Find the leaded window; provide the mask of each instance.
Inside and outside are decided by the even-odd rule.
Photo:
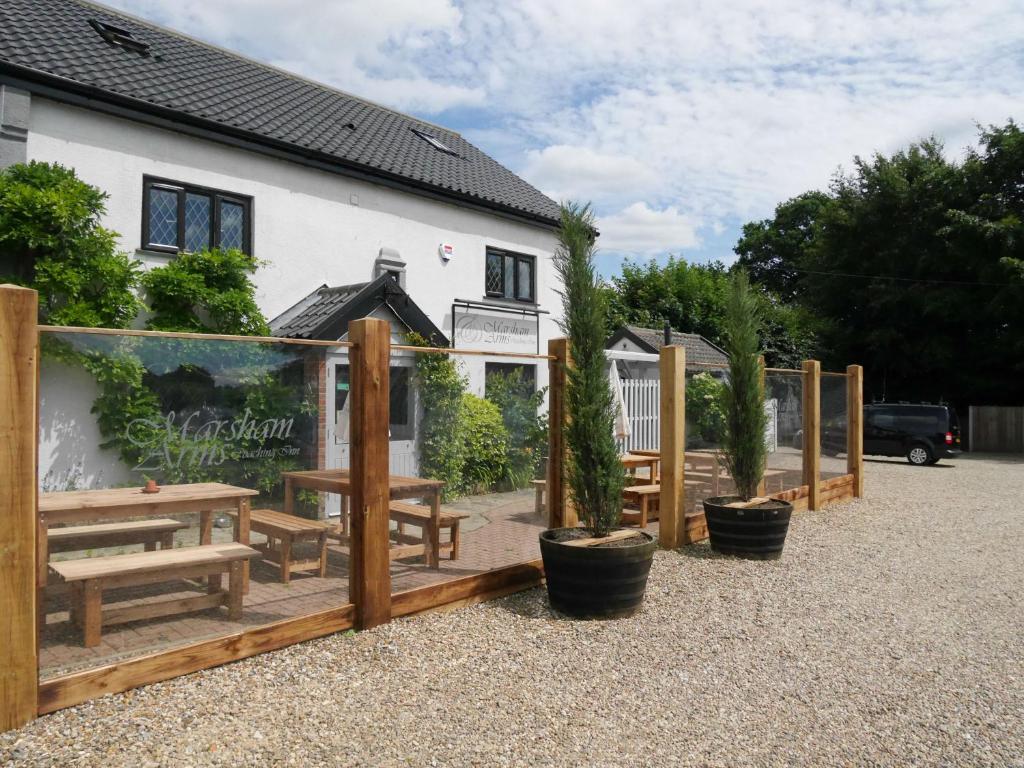
[[[250,198],[212,189],[156,179],[144,178],[143,248],[167,252],[196,252],[216,247],[251,253],[252,203]]]
[[[535,256],[512,253],[497,249],[489,248],[486,255],[485,286],[486,295],[515,301],[534,302],[536,293]]]

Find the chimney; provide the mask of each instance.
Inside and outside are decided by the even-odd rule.
[[[664,324],[664,346],[670,346],[672,343],[672,329],[670,324],[667,320]]]

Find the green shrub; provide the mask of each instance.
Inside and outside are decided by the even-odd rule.
[[[470,493],[485,493],[492,490],[508,473],[509,436],[504,424],[500,409],[492,402],[468,393],[462,396],[462,414],[465,463],[463,467],[462,477],[464,490]]]
[[[723,403],[724,384],[707,372],[702,372],[695,375],[687,384],[685,396],[686,402],[686,421],[703,442],[717,445],[722,439],[725,427],[725,415]]]
[[[416,381],[422,414],[417,433],[421,476],[444,481],[443,499],[450,502],[460,495],[464,487],[463,472],[466,459],[463,432],[463,417],[462,398],[467,386],[466,380],[459,372],[456,361],[448,355],[436,353],[419,353],[416,358]],[[409,343],[416,346],[429,346],[428,341],[414,332],[408,336]]]
[[[534,391],[530,382],[524,380],[520,370],[515,370],[507,374],[500,372],[493,373],[486,378],[486,399],[498,406],[508,435],[507,470],[502,484],[513,489],[526,487],[539,471],[548,440],[548,421],[546,413],[540,413],[546,389]]]

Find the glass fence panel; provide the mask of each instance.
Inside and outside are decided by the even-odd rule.
[[[686,374],[685,407],[686,430],[685,471],[686,514],[703,511],[702,503],[705,498],[732,495],[737,492],[722,455],[725,421],[723,401],[723,390],[728,377],[728,369],[723,367],[688,367]]]
[[[765,372],[765,407],[769,417],[766,438],[768,449],[765,477],[766,490],[770,493],[796,488],[803,484],[803,374],[795,372]]]
[[[548,363],[546,359],[393,349],[390,366],[390,469],[392,488],[390,531],[392,592],[399,592],[539,559],[538,534],[546,528],[545,497],[548,439],[547,401],[548,389]]]
[[[826,480],[847,474],[847,442],[848,424],[847,391],[848,377],[842,374],[823,373],[820,379],[820,406],[821,410],[820,423],[820,479]]]
[[[43,678],[230,634],[240,630],[348,604],[348,555],[333,536],[331,496],[288,478],[343,463],[334,447],[349,425],[343,395],[348,381],[337,377],[335,363],[347,357],[347,348],[282,343],[65,332],[41,334],[39,482],[41,519],[45,526],[50,568],[43,598],[46,618],[41,637],[40,672]],[[241,579],[245,589],[240,601],[231,597],[231,579]],[[234,546],[245,542],[257,551]]]

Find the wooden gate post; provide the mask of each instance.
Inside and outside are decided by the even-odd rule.
[[[579,523],[576,514],[568,498],[565,480],[566,447],[564,433],[567,419],[565,397],[567,385],[567,371],[571,363],[567,338],[555,338],[548,341],[548,354],[554,358],[549,363],[549,435],[548,468],[546,482],[546,502],[549,528],[574,527]]]
[[[660,349],[660,453],[661,479],[659,503],[659,541],[662,547],[674,549],[685,545],[685,516],[686,508],[684,474],[685,428],[685,348],[681,346],[665,346]]]
[[[391,619],[391,586],[389,552],[389,393],[390,325],[386,320],[366,318],[349,323],[349,339],[355,344],[351,349],[351,425],[351,540],[350,599],[354,605],[356,625],[363,630],[387,622]]]
[[[863,449],[863,368],[859,365],[848,365],[847,370],[847,472],[854,476],[853,495],[857,498],[863,497],[864,493]]]
[[[764,355],[760,355],[758,359],[759,369],[759,381],[760,397],[762,404],[764,408],[766,389],[766,365]],[[763,473],[757,489],[757,496],[767,496],[767,483]],[[773,427],[773,433],[777,442],[777,419],[776,423]],[[763,469],[767,469],[767,461]]]
[[[0,434],[3,438],[3,448],[0,452],[0,733],[21,726],[36,717],[38,682],[37,552],[36,545],[37,517],[37,421],[38,367],[37,294],[34,290],[3,284],[0,288]]]
[[[820,361],[808,360],[802,363],[803,377],[803,443],[802,448],[803,470],[803,483],[808,486],[808,509],[817,511],[820,505]]]

